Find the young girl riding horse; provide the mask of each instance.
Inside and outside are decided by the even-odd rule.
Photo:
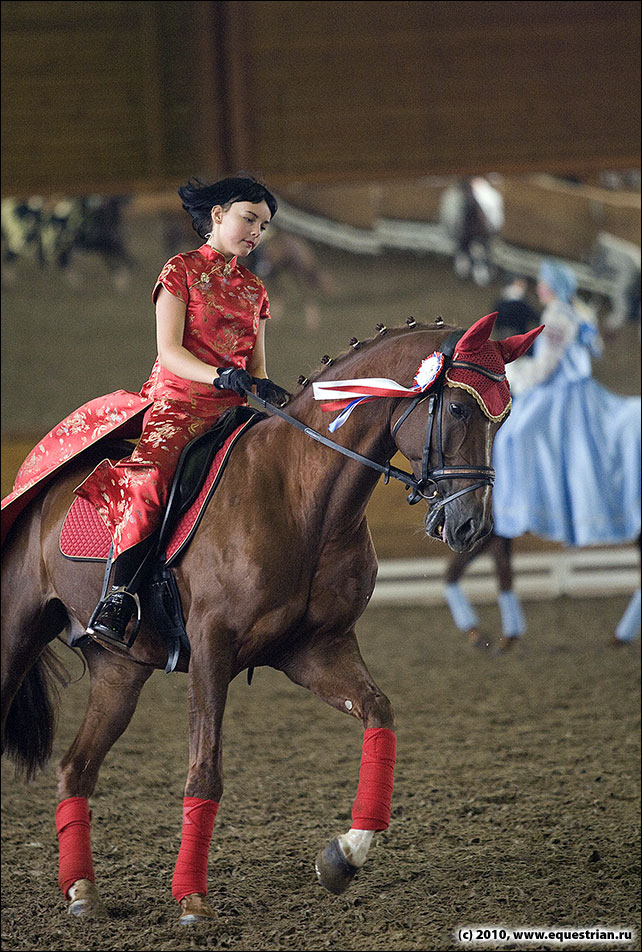
[[[191,215],[194,229],[205,242],[196,250],[174,256],[164,265],[153,291],[156,313],[158,356],[149,377],[138,394],[122,390],[93,400],[78,409],[47,435],[23,463],[10,496],[3,500],[3,507],[97,439],[109,434],[141,437],[131,455],[116,462],[104,459],[75,491],[94,505],[107,525],[113,540],[112,588],[95,613],[86,632],[96,639],[126,647],[125,632],[138,605],[137,594],[144,577],[145,561],[155,543],[172,477],[182,451],[189,442],[211,428],[224,410],[246,402],[245,389],[255,387],[259,397],[274,403],[284,403],[290,395],[267,378],[265,362],[265,323],[270,316],[268,297],[262,281],[238,262],[256,249],[277,209],[277,202],[267,188],[249,176],[227,178],[210,185],[192,180],[178,190],[184,208]]]

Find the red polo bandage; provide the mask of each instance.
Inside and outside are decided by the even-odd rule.
[[[56,812],[56,826],[59,843],[59,871],[58,882],[65,898],[70,887],[79,879],[85,879],[95,882],[90,840],[90,825],[91,815],[87,798],[81,797],[71,797],[60,802]]]
[[[191,893],[207,894],[207,870],[209,849],[215,820],[219,805],[216,801],[185,797],[183,805],[183,821],[182,840],[172,882],[172,894],[178,902]]]
[[[392,730],[384,728],[365,729],[358,789],[352,812],[353,829],[380,831],[387,829],[389,825],[395,760],[396,756],[396,737]]]

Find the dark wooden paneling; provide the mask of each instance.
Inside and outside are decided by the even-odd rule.
[[[200,170],[205,160],[219,171],[218,141],[212,135],[203,143],[204,89],[209,103],[219,103],[211,55],[206,58],[207,74],[202,71],[202,34],[198,29],[200,4],[147,2],[23,2],[2,4],[2,80],[3,193],[113,191],[162,186]]]
[[[639,5],[631,3],[414,3],[256,3],[240,4],[252,53],[248,82],[253,109],[251,140],[263,158],[261,165],[270,174],[330,180],[338,165],[349,178],[465,171],[589,168],[620,161],[635,163],[639,152]]]
[[[639,41],[640,4],[636,2],[376,2],[153,2],[31,2],[2,2],[3,193],[113,191],[172,186],[192,173],[212,178],[244,167],[262,174],[276,187],[298,181],[313,183],[401,179],[428,174],[542,170],[582,174],[601,167],[637,166],[640,152]]]

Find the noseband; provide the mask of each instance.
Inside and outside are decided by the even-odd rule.
[[[392,431],[393,440],[401,427],[418,405],[427,400],[429,409],[426,438],[423,449],[421,478],[414,484],[407,500],[411,506],[423,499],[427,501],[429,513],[426,523],[427,533],[435,528],[446,505],[454,499],[488,485],[492,486],[495,477],[494,468],[487,466],[444,466],[442,419],[445,375],[447,367],[465,367],[495,380],[498,376],[479,365],[453,359],[454,349],[464,331],[457,331],[448,335],[439,348],[446,361],[446,366],[437,383],[436,388],[427,395],[422,395],[412,400],[395,424]],[[448,479],[474,480],[471,485],[446,496],[440,491],[439,482]],[[430,467],[431,446],[436,421],[437,466]],[[427,491],[430,486],[433,490],[429,496]]]

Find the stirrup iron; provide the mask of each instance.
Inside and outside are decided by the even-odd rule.
[[[123,594],[128,596],[134,600],[136,612],[136,618],[133,630],[129,640],[121,643],[117,641],[109,642],[120,646],[129,649],[133,644],[138,634],[142,618],[142,613],[139,595],[128,590],[126,586],[119,586],[111,589],[111,591],[101,599],[93,612],[86,629],[87,634],[91,631],[95,620],[107,599],[113,595],[118,594]],[[110,640],[96,632],[95,634],[96,639],[103,637],[106,642]]]

